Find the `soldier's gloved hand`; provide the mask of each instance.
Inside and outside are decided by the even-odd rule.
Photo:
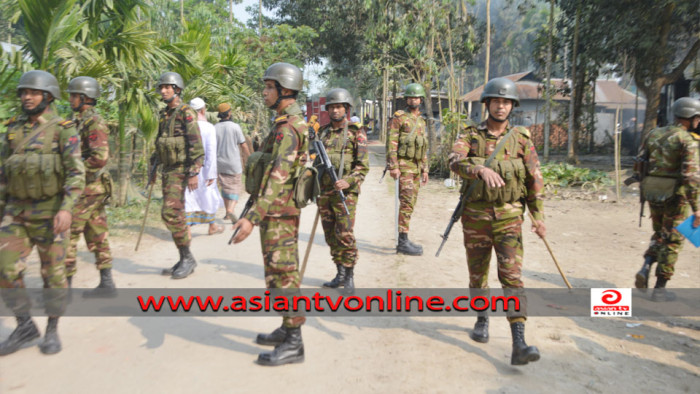
[[[64,210],[59,210],[54,218],[53,225],[53,232],[55,236],[66,231],[70,228],[72,220],[72,215],[70,211]]]
[[[477,174],[486,184],[490,188],[496,188],[505,186],[505,183],[499,174],[494,171],[490,168],[484,167],[477,172]]]
[[[700,210],[699,210],[694,213],[694,217],[695,217],[693,222],[692,225],[693,228],[696,228],[700,226]]]
[[[400,170],[398,169],[394,169],[389,171],[389,175],[394,179],[398,179],[400,176]]]

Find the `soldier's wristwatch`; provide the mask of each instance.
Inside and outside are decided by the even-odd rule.
[[[189,172],[189,177],[194,177],[198,176],[199,172]]]

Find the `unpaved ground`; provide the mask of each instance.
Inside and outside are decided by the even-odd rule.
[[[35,345],[0,359],[0,393],[97,392],[151,393],[156,392],[321,392],[473,392],[496,393],[546,392],[697,392],[700,382],[700,318],[662,318],[654,320],[530,317],[525,333],[529,343],[538,346],[543,357],[539,362],[517,368],[510,366],[510,331],[504,318],[491,319],[491,342],[479,345],[469,338],[474,317],[416,317],[404,318],[310,317],[303,331],[307,360],[302,364],[267,369],[254,363],[258,352],[269,349],[252,343],[256,332],[267,332],[279,325],[278,317],[260,318],[235,317],[183,318],[149,317],[89,318],[63,317],[59,328],[65,350],[54,356],[43,356]],[[440,258],[432,257],[458,195],[435,180],[422,190],[412,224],[411,238],[423,245],[426,252],[422,258],[398,256],[393,253],[393,182],[378,184],[382,158],[373,152],[373,167],[363,188],[359,204],[356,231],[360,247],[360,260],[356,270],[356,285],[363,287],[465,287],[468,281],[460,224],[456,226]],[[650,223],[637,227],[638,206],[632,196],[617,204],[605,200],[549,200],[545,203],[550,244],[574,287],[631,287],[650,233]],[[161,268],[172,265],[178,255],[164,227],[149,230],[139,254],[134,253],[135,234],[112,239],[116,282],[121,287],[261,288],[263,284],[259,240],[257,230],[243,245],[226,246],[229,233],[208,237],[204,226],[194,227],[193,252],[200,263],[194,275],[180,282],[158,275]],[[542,242],[526,230],[524,276],[526,287],[564,287]],[[333,276],[334,270],[319,230],[303,285],[314,289]],[[695,287],[700,274],[700,250],[686,244],[670,287]],[[81,243],[80,264],[75,287],[92,287],[98,282],[91,258]],[[301,219],[301,250],[306,246],[315,209],[306,208]],[[15,326],[13,318],[0,318],[0,339],[5,339]],[[32,263],[29,283],[39,285],[38,266]],[[499,287],[496,275],[490,275],[490,286]],[[627,328],[627,322],[643,323],[637,328]],[[43,328],[46,318],[35,319]]]

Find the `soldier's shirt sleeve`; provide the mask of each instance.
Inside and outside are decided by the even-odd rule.
[[[82,192],[85,185],[85,168],[81,156],[80,137],[75,127],[71,126],[69,127],[62,127],[59,136],[59,149],[63,166],[65,179],[63,188],[64,192],[60,210],[65,210],[72,212],[75,204]]]
[[[282,123],[273,132],[275,142],[273,146],[272,155],[273,159],[270,165],[268,165],[263,176],[263,182],[261,187],[262,193],[255,201],[251,208],[245,217],[254,225],[258,225],[262,219],[264,219],[274,201],[281,196],[284,186],[294,174],[291,174],[300,142],[297,134],[288,123]]]
[[[526,171],[525,185],[527,189],[526,202],[528,209],[536,220],[540,221],[544,221],[543,196],[544,182],[537,153],[534,145],[530,139],[523,136],[519,136],[520,140],[519,146],[524,150],[521,152]]]
[[[697,161],[700,154],[700,141],[692,137],[690,137],[687,142],[682,145],[682,163],[681,168],[682,182],[685,187],[686,197],[694,213],[697,212],[699,204],[698,198],[700,194],[700,163]]]
[[[365,133],[362,129],[358,129],[355,134],[356,138],[356,143],[354,144],[352,168],[351,173],[343,178],[350,184],[350,187],[361,185],[365,178],[369,170],[369,157],[367,145],[367,138]]]
[[[395,115],[392,120],[389,131],[387,140],[386,159],[390,170],[398,169],[398,158],[397,154],[398,148],[399,136],[401,125],[401,117]]]
[[[109,150],[108,139],[109,131],[105,123],[101,121],[102,120],[96,117],[90,123],[84,126],[88,128],[87,133],[82,135],[87,135],[89,151],[89,155],[85,161],[85,169],[87,173],[95,173],[105,166],[109,157]]]
[[[188,108],[183,113],[186,133],[187,151],[188,163],[187,161],[185,170],[187,175],[192,174],[199,173],[203,165],[204,159],[204,149],[200,130],[196,119],[196,115],[192,109]]]
[[[471,136],[470,129],[466,129],[460,133],[454,143],[450,154],[448,158],[449,160],[450,169],[463,179],[477,179],[477,172],[481,166],[472,165],[467,162],[467,158],[471,148],[470,143]]]

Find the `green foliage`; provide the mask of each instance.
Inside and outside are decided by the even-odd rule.
[[[457,112],[453,112],[445,107],[442,112],[442,124],[440,130],[438,130],[440,139],[437,150],[432,156],[429,164],[431,173],[436,173],[444,177],[449,176],[450,172],[449,165],[449,155],[454,144],[460,132],[465,129],[473,123],[466,114],[461,114]]]
[[[545,185],[552,185],[556,187],[571,187],[582,186],[587,183],[591,183],[597,186],[613,185],[613,181],[608,176],[605,172],[593,169],[576,167],[570,164],[562,163],[548,163],[541,165],[541,171],[544,179]]]

